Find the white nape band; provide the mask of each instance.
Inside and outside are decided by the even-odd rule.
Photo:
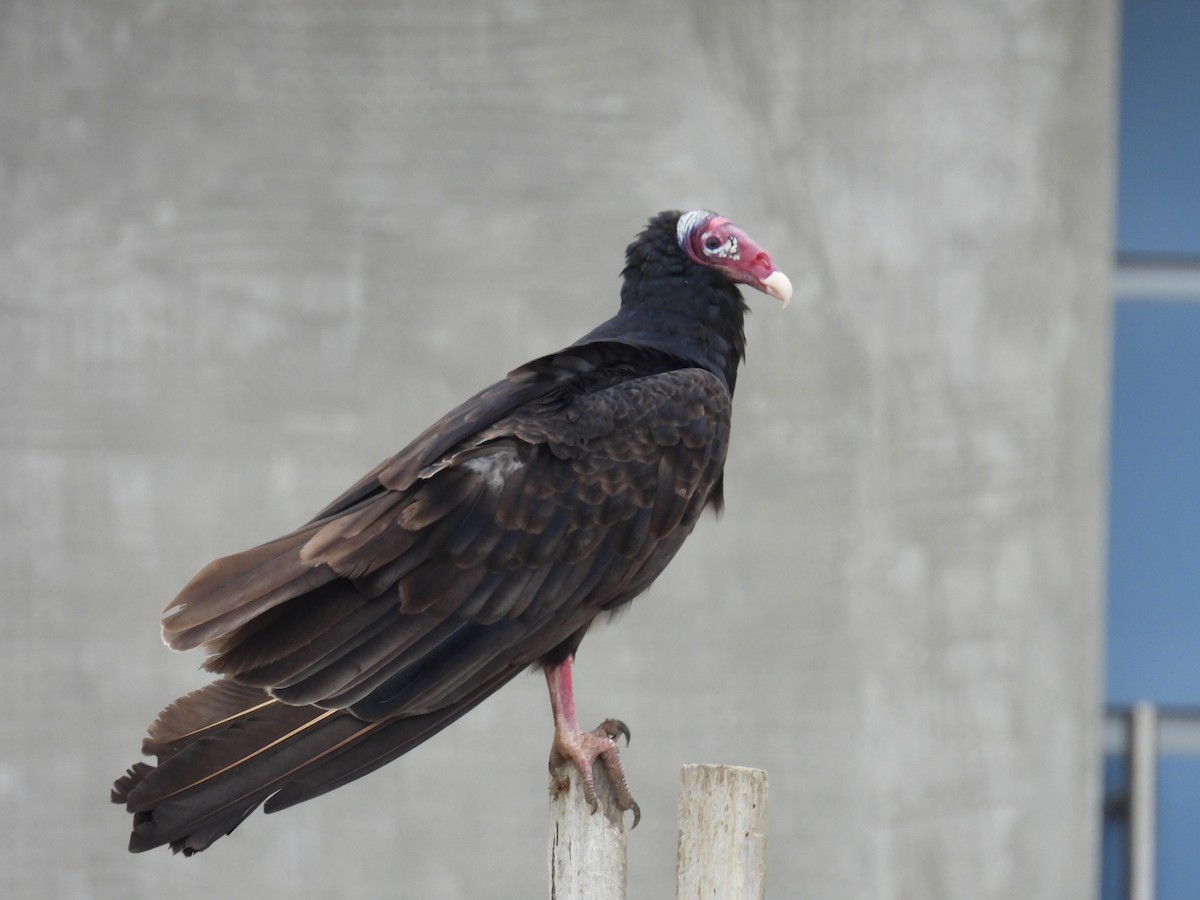
[[[685,246],[687,237],[690,233],[699,223],[715,216],[713,212],[701,209],[687,212],[680,215],[677,226],[677,240],[681,248]]]

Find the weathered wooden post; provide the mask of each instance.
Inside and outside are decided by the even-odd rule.
[[[625,900],[627,859],[626,831],[623,812],[618,808],[615,794],[602,765],[592,767],[600,807],[594,814],[585,799],[578,771],[570,764],[557,769],[553,777],[561,780],[552,788],[550,806],[551,821],[550,840],[550,900]]]
[[[681,772],[677,866],[677,900],[710,899],[763,900],[765,893],[768,778],[766,771],[735,766],[685,765]],[[551,791],[550,872],[550,900],[626,900],[627,848],[624,818],[602,765],[593,769],[600,806],[594,814],[585,800],[576,769],[565,765],[555,775],[559,780]]]
[[[686,765],[682,768],[679,801],[679,834],[677,858],[677,900],[696,900],[702,898],[761,900],[765,895],[768,779],[764,770],[733,766],[711,765]]]

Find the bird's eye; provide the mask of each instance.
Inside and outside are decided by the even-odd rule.
[[[711,234],[706,236],[703,243],[704,248],[709,252],[713,252],[719,249],[722,245],[720,238]]]

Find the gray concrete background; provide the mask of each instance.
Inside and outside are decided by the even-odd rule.
[[[106,798],[160,705],[202,682],[198,658],[173,655],[158,642],[158,611],[205,561],[289,530],[459,399],[522,361],[572,340],[615,308],[622,248],[653,211],[704,204],[733,218],[767,247],[801,292],[786,314],[756,294],[737,406],[724,521],[705,521],[666,576],[618,622],[586,640],[576,674],[583,720],[619,714],[634,728],[626,765],[645,816],[630,845],[631,897],[671,896],[677,769],[688,761],[763,766],[772,777],[768,891],[775,898],[1091,898],[1097,812],[1098,680],[1115,48],[1114,4],[1077,0],[794,3],[372,2],[107,2],[15,0],[0,5],[0,558],[3,622],[0,638],[0,895],[7,897],[536,897],[545,895],[547,704],[540,678],[524,678],[412,756],[332,795],[270,818],[259,815],[198,859],[124,853],[128,821]]]

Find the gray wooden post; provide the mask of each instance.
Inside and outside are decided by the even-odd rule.
[[[731,766],[709,765],[687,765],[682,768],[679,801],[679,836],[677,858],[677,900],[694,900],[698,898],[736,898],[740,900],[761,900],[765,896],[768,777],[764,770]]]
[[[626,830],[622,811],[618,808],[615,794],[602,766],[594,766],[593,771],[600,808],[594,814],[585,799],[579,775],[573,766],[566,765],[559,768],[552,777],[561,780],[551,788],[550,812],[551,820],[549,855],[551,900],[626,900]]]

